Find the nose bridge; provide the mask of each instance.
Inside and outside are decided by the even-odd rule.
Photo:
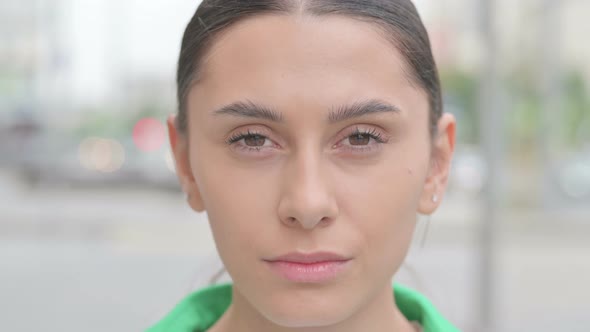
[[[286,221],[290,224],[297,223],[307,229],[311,229],[321,222],[327,222],[335,218],[337,211],[336,201],[331,190],[330,180],[327,173],[326,165],[323,160],[321,152],[309,146],[307,149],[300,149],[298,153],[294,154],[285,167],[283,192],[279,206],[279,213],[281,220]]]

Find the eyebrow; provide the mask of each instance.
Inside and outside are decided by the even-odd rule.
[[[332,109],[328,116],[328,123],[335,123],[372,114],[381,113],[399,113],[402,111],[396,106],[377,99],[370,99],[356,102],[352,104],[340,106]],[[274,122],[284,122],[284,118],[283,114],[271,108],[257,104],[251,101],[241,101],[226,105],[214,111],[213,115],[229,115],[238,117],[253,118],[268,120]]]
[[[240,117],[265,119],[275,122],[283,122],[284,118],[282,114],[270,108],[260,105],[254,103],[250,101],[241,101],[226,105],[218,109],[213,112],[214,115],[228,115]]]
[[[330,123],[334,123],[375,113],[394,113],[396,114],[401,113],[401,109],[396,106],[380,100],[374,99],[368,99],[370,100],[359,101],[349,105],[343,105],[330,112],[328,119]]]

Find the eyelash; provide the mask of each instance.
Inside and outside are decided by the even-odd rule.
[[[371,130],[367,131],[362,131],[357,127],[356,127],[354,132],[353,132],[344,138],[349,138],[356,135],[366,135],[370,138],[374,139],[376,142],[381,144],[383,143],[387,143],[387,139],[384,138],[382,134],[372,127]]]
[[[377,143],[371,144],[363,145],[356,147],[352,145],[348,144],[344,144],[345,149],[353,153],[367,153],[372,151],[380,147],[380,145],[387,143],[388,140],[379,132],[376,129],[372,128],[369,130],[360,130],[357,126],[354,131],[347,135],[334,146],[335,147],[341,144],[341,142],[351,138],[358,135],[367,136],[372,139]]]
[[[254,137],[258,136],[264,139],[269,139],[268,137],[260,133],[256,132],[252,132],[248,129],[246,133],[238,133],[233,135],[229,138],[228,138],[226,142],[229,146],[230,145],[234,144],[243,139]],[[238,145],[239,148],[242,149],[249,151],[253,151],[258,152],[263,148],[261,147],[251,147],[244,145]]]
[[[346,136],[344,138],[334,145],[334,147],[338,146],[342,140],[358,135],[365,135],[374,140],[378,144],[384,144],[388,142],[388,139],[383,136],[380,132],[373,128],[369,130],[360,130],[357,126],[355,130]],[[247,130],[246,134],[245,132],[235,134],[228,138],[226,142],[229,145],[233,145],[243,139],[254,137],[259,137],[268,141],[268,137],[260,133]],[[352,145],[347,146],[347,149],[354,152],[365,152],[374,149],[374,147],[370,147],[370,144],[368,144],[363,146],[355,148],[356,147],[351,147]],[[236,144],[239,148],[247,151],[258,152],[263,148],[261,147],[252,147],[240,144]]]

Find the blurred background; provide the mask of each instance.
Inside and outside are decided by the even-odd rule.
[[[159,319],[190,291],[204,285],[220,266],[204,214],[194,214],[186,205],[175,176],[165,129],[166,116],[175,111],[175,71],[181,35],[200,1],[178,0],[82,0],[0,0],[0,331],[141,331]],[[582,0],[477,0],[418,0],[416,4],[428,28],[443,84],[445,108],[458,118],[458,142],[449,188],[440,209],[429,218],[421,216],[407,263],[395,278],[425,293],[443,313],[463,331],[590,331],[590,106],[590,1]]]

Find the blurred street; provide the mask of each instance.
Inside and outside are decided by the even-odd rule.
[[[204,285],[220,266],[205,217],[194,213],[186,206],[180,193],[131,188],[122,190],[73,188],[29,189],[5,171],[0,179],[0,272],[0,310],[3,314],[0,323],[1,331],[141,331],[157,320],[190,291]],[[590,318],[587,314],[590,297],[586,284],[590,277],[590,250],[588,212],[571,210],[569,214],[552,215],[528,211],[508,211],[502,222],[496,260],[495,288],[497,292],[498,331],[514,332],[527,331],[548,332],[552,331],[585,332],[590,325]],[[410,256],[396,279],[427,294],[438,308],[465,331],[477,331],[470,320],[475,310],[477,247],[474,229],[478,215],[478,202],[447,196],[441,208],[431,219],[425,246],[420,248],[424,229],[424,218],[419,222]],[[226,274],[221,281],[229,281]]]
[[[65,332],[142,331],[165,315],[188,293],[205,285],[221,266],[205,215],[192,212],[179,189],[167,136],[166,117],[178,109],[175,77],[183,31],[201,1],[185,0],[119,1],[25,0],[0,2],[0,332],[58,331]],[[589,332],[590,328],[590,86],[589,1],[524,0],[516,2],[488,0],[413,0],[428,32],[442,87],[443,110],[457,119],[456,146],[443,203],[432,217],[420,216],[410,254],[395,278],[425,294],[452,322],[466,332]],[[220,281],[230,281],[226,273]]]

